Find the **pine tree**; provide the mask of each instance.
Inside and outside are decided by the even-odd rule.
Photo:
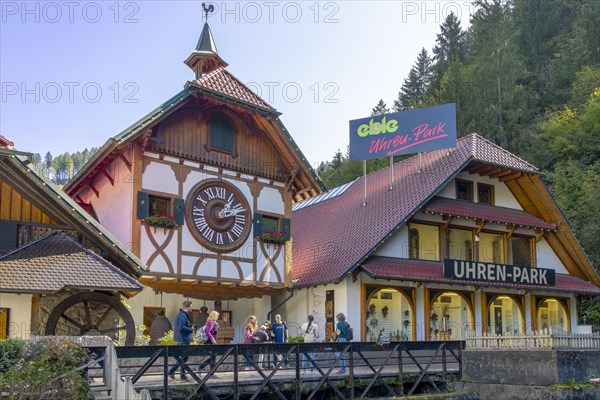
[[[433,50],[435,64],[433,68],[433,79],[436,85],[438,85],[451,64],[458,61],[463,61],[464,57],[464,47],[465,33],[460,26],[460,22],[455,14],[451,12],[446,18],[440,27],[440,33],[437,35],[436,44]]]
[[[45,166],[46,170],[45,170],[47,179],[48,178],[50,178],[50,175],[53,164],[53,158],[50,152],[48,151],[45,156],[44,158]]]
[[[410,70],[408,78],[405,79],[398,96],[398,99],[394,101],[394,111],[401,111],[422,107],[432,78],[432,61],[426,49],[422,48],[421,52],[418,54],[416,63]]]
[[[375,116],[382,115],[390,113],[390,111],[383,99],[380,99],[376,106],[373,108],[370,116],[372,117]]]

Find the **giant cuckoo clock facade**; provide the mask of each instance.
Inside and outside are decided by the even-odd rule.
[[[186,83],[184,90],[119,135],[111,139],[65,188],[71,196],[95,211],[101,223],[132,249],[150,268],[140,281],[159,291],[208,300],[221,300],[281,293],[291,285],[291,220],[293,203],[321,193],[323,187],[281,122],[277,111],[245,86],[226,69],[227,65],[218,54],[209,26],[205,24],[197,47],[184,62],[195,72],[195,79]]]

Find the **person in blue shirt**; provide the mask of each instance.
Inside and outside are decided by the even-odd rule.
[[[288,332],[286,323],[282,321],[280,314],[275,314],[275,322],[272,326],[272,331],[274,335],[273,342],[276,343],[286,343],[288,340]],[[279,356],[283,359],[283,354],[274,354],[273,357],[274,365],[277,365]],[[284,362],[284,366],[281,368],[288,368],[289,364],[287,357]]]
[[[195,326],[191,324],[189,317],[192,312],[192,302],[187,300],[182,303],[182,307],[176,317],[173,329],[174,333],[174,340],[177,345],[189,345],[193,342],[192,334],[195,330]],[[175,379],[174,375],[177,369],[180,368],[180,377],[183,381],[187,380],[184,367],[188,360],[188,357],[176,357],[176,364],[169,369],[168,374],[171,379]]]

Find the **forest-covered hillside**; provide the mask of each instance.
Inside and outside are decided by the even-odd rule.
[[[404,82],[398,82],[399,92],[397,99],[380,100],[372,110],[372,115],[456,102],[458,133],[459,137],[476,132],[540,168],[544,180],[596,268],[600,265],[600,1],[580,0],[478,0],[469,28],[465,30],[451,13],[442,24],[431,52],[424,48],[416,56],[415,62]],[[362,163],[348,161],[348,152],[339,150],[330,161],[321,163],[316,171],[327,187],[332,188],[357,178],[362,172]],[[581,298],[581,319],[600,325],[600,298]],[[369,172],[389,165],[389,159],[368,161],[367,166]]]

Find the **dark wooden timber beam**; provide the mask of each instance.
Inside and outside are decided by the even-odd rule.
[[[103,169],[102,172],[108,179],[111,184],[111,186],[114,186],[114,179],[106,169]]]

